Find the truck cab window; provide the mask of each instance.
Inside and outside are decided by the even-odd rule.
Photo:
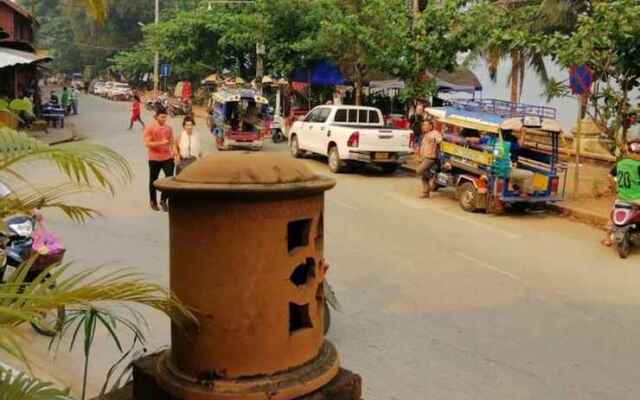
[[[306,117],[304,121],[305,122],[315,122],[315,118],[316,119],[319,112],[319,109],[314,109],[316,110],[312,110]]]
[[[358,121],[358,111],[355,109],[350,109],[348,115],[348,122],[351,123],[357,123]]]
[[[370,110],[369,113],[369,123],[374,124],[379,124],[380,122],[379,115],[376,111]]]
[[[346,123],[347,121],[347,110],[345,109],[338,109],[335,116],[334,121],[338,123]]]
[[[321,108],[318,113],[314,121],[314,122],[321,123],[325,123],[327,120],[331,112],[331,108]]]
[[[359,120],[358,122],[362,124],[365,123],[365,124],[368,123],[368,110],[359,110]]]

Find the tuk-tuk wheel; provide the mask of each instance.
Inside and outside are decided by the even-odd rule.
[[[472,182],[466,182],[458,187],[458,196],[460,204],[463,210],[470,212],[474,212],[477,211],[478,198],[479,194]]]

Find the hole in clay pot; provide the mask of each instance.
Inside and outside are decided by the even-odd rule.
[[[324,242],[324,221],[323,214],[321,214],[319,218],[319,219],[316,232],[315,243],[316,250],[319,252],[323,252]]]
[[[293,221],[288,223],[288,230],[287,235],[288,251],[291,252],[296,249],[302,247],[307,246],[309,242],[310,229],[312,220],[310,219],[303,220]]]
[[[290,279],[293,284],[297,286],[302,286],[307,284],[309,280],[315,279],[315,262],[313,258],[307,258],[305,263],[299,265],[295,269],[291,275]]]
[[[309,304],[302,305],[298,305],[294,303],[289,303],[289,329],[290,335],[298,331],[305,329],[313,328],[313,327],[309,313]]]

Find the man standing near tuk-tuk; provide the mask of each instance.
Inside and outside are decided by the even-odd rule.
[[[439,146],[443,139],[442,134],[434,128],[433,120],[427,119],[421,124],[422,141],[418,153],[418,157],[419,165],[417,171],[421,179],[422,185],[422,198],[429,198],[431,189],[430,185],[431,173],[431,169],[437,162]]]

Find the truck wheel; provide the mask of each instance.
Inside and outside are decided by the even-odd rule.
[[[380,166],[384,174],[393,174],[398,170],[399,166],[398,164],[381,164]]]
[[[625,259],[630,255],[631,249],[631,244],[630,235],[627,231],[624,236],[620,241],[616,243],[616,248],[618,252],[620,258]]]
[[[328,158],[329,169],[334,173],[340,173],[344,172],[345,167],[345,163],[340,159],[339,154],[337,146],[333,145],[335,146],[330,147],[329,151]]]
[[[474,212],[477,211],[478,196],[479,196],[478,192],[474,185],[470,182],[466,182],[458,187],[458,196],[460,204],[463,210],[470,212]]]
[[[299,147],[299,143],[296,135],[293,135],[290,142],[290,149],[291,155],[295,158],[301,158],[302,154],[302,153]]]

